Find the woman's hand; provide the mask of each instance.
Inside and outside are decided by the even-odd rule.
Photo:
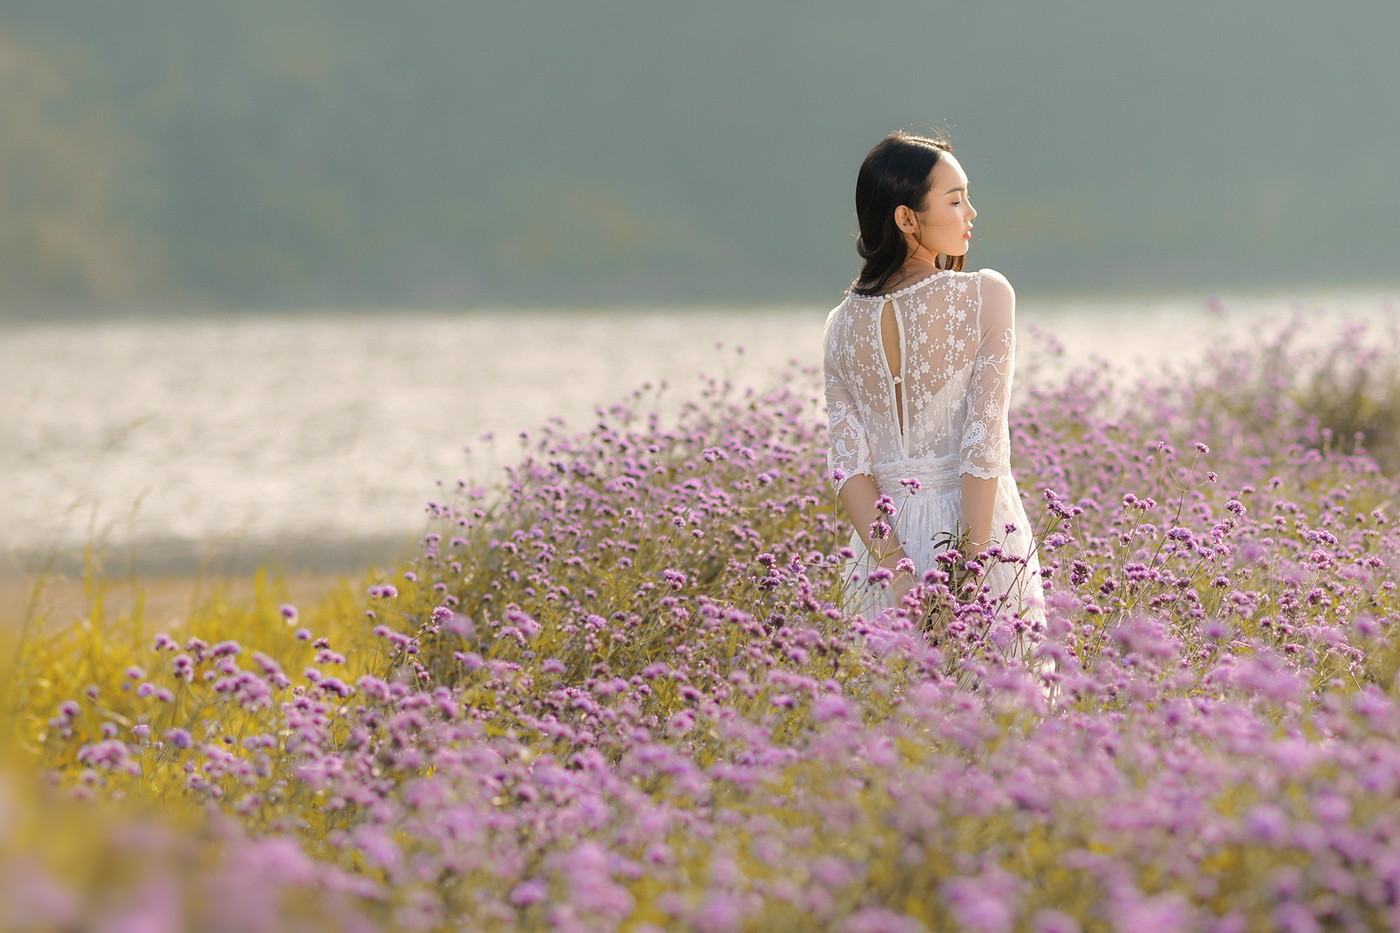
[[[935,546],[950,551],[955,559],[949,567],[949,585],[955,596],[965,601],[975,598],[981,587],[986,573],[986,565],[979,559],[984,547],[975,542],[970,531],[960,521],[955,531],[945,533],[934,540]]]

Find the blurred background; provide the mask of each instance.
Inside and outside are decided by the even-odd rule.
[[[1255,2],[1154,4],[715,2],[406,0],[392,4],[331,0],[123,0],[6,1],[0,4],[0,304],[8,314],[123,307],[160,308],[662,304],[829,300],[854,275],[853,175],[865,151],[889,129],[938,127],[950,135],[978,195],[978,258],[1033,293],[1393,282],[1396,245],[1400,5],[1376,3]]]
[[[1173,354],[1203,345],[1222,306],[1273,314],[1287,297],[1388,316],[1397,283],[1400,5],[1356,2],[916,3],[401,0],[392,4],[339,0],[43,0],[0,0],[0,380],[8,515],[0,514],[9,554],[67,554],[109,531],[154,566],[183,567],[211,540],[276,544],[299,562],[347,562],[414,534],[435,481],[468,469],[461,447],[488,430],[510,437],[557,414],[575,420],[644,380],[740,366],[736,344],[756,374],[790,357],[817,363],[821,323],[855,273],[853,184],[863,153],[892,128],[947,133],[971,179],[979,217],[969,268],[997,267],[1017,286],[1022,327],[1051,321],[1073,352]]]

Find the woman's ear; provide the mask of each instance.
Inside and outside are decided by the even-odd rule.
[[[894,211],[894,220],[898,228],[905,233],[912,235],[917,231],[917,224],[915,216],[912,210],[906,205],[898,205]]]

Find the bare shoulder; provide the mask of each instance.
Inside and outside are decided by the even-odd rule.
[[[1011,327],[1014,320],[1015,302],[1015,291],[1007,278],[999,271],[989,268],[978,269],[980,294],[982,307],[981,311],[983,326],[989,329],[996,326]]]

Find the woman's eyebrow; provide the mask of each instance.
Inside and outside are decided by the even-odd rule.
[[[945,195],[959,191],[965,190],[966,186],[959,186],[945,191]]]

